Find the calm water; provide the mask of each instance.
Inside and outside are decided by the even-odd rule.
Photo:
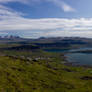
[[[51,52],[60,53],[65,52],[69,52],[69,49],[47,49],[44,51]]]
[[[75,51],[85,51],[85,50],[92,50],[92,48],[80,48],[80,49],[72,49],[72,50],[67,50],[66,48],[65,50],[55,50],[55,49],[48,50],[48,52],[57,52],[58,53],[59,52],[60,53],[61,52],[62,53],[62,52],[68,52],[68,54],[65,55],[67,57],[67,59],[69,62],[73,62],[73,63],[79,64],[79,65],[92,65],[92,53],[89,54],[89,53],[71,53],[72,51],[75,52]],[[70,53],[69,52],[70,52]]]
[[[92,50],[92,48],[82,48],[78,49],[45,49],[45,51],[50,52],[60,53],[61,51],[61,53],[66,52],[72,52],[79,51]]]
[[[81,65],[92,65],[92,53],[90,54],[86,53],[88,54],[82,53],[70,53],[64,56],[67,56],[67,60],[70,62],[71,62]]]

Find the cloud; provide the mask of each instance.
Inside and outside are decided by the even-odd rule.
[[[0,3],[5,3],[12,2],[16,2],[25,3],[25,4],[29,2],[31,0],[0,0]]]
[[[86,30],[92,30],[92,21],[91,17],[90,19],[82,18],[78,19],[74,19],[58,18],[48,18],[38,19],[34,19],[24,18],[20,16],[15,13],[15,17],[14,15],[12,19],[11,14],[12,14],[11,12],[10,16],[7,17],[7,15],[3,17],[4,16],[1,16],[3,20],[0,21],[0,26],[1,24],[0,29],[3,30],[62,30],[60,29],[65,30],[71,31],[70,30],[76,31],[79,30],[77,31]]]
[[[63,2],[61,4],[62,9],[66,12],[75,12],[76,10],[67,4]]]
[[[2,5],[0,5],[0,19],[3,20],[4,18],[4,20],[8,18],[18,17],[23,15],[25,15],[20,12],[17,12],[9,8]]]
[[[3,31],[5,33],[9,32],[7,33],[11,32],[9,33],[20,32],[25,38],[25,36],[27,37],[34,36],[32,37],[47,36],[77,36],[75,35],[84,36],[88,36],[86,37],[90,36],[91,38],[92,30],[92,18],[87,19],[87,18],[72,19],[62,18],[50,18],[36,19],[24,18],[22,13],[21,12],[17,12],[13,10],[10,8],[6,7],[2,5],[0,5],[0,30],[1,34]]]
[[[1,4],[6,3],[12,2],[16,2],[24,4],[28,4],[27,5],[32,3],[36,3],[44,1],[42,0],[0,0],[0,2]]]
[[[62,0],[0,0],[0,3],[4,3],[13,2],[18,2],[24,4],[30,5],[32,3],[36,3],[37,5],[38,2],[42,2],[46,1],[47,2],[51,2],[58,6],[59,7],[65,12],[75,12],[76,10]]]
[[[47,18],[37,19],[23,18],[24,14],[20,12],[17,12],[13,10],[12,9],[7,7],[2,4],[0,4],[0,34],[14,33],[18,33],[22,35],[24,37],[30,38],[31,37],[37,37],[44,36],[48,37],[53,36],[76,36],[87,37],[91,37],[92,33],[92,18],[87,18],[89,19],[85,18],[74,19],[60,18]],[[66,12],[73,12],[76,10],[74,9],[70,6],[65,3],[66,2],[62,2],[59,0],[49,0],[47,1],[52,2],[54,3],[60,7]],[[0,0],[0,3],[13,2],[19,2],[27,4],[28,1],[26,0]],[[38,0],[35,0],[35,2],[38,2]]]
[[[90,36],[91,38],[92,30],[92,18],[87,19],[87,18],[72,19],[62,18],[51,18],[35,19],[25,18],[21,15],[22,14],[14,11],[13,11],[10,9],[6,7],[2,6],[0,6],[0,32],[7,32],[5,33],[9,32],[11,33],[16,32],[20,32],[24,37],[28,37],[33,36],[33,37],[46,36],[83,36],[88,37]]]
[[[59,7],[65,12],[75,12],[76,10],[66,3],[62,0],[47,0],[53,2],[55,4]]]

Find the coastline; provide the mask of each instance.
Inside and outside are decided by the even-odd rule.
[[[67,57],[64,53],[64,63],[63,64],[67,66],[78,67],[91,68],[92,68],[92,65],[81,65],[77,63],[79,62],[69,62],[71,61],[67,60]]]

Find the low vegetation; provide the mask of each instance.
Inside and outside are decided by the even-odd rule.
[[[0,56],[0,92],[91,92],[92,90],[92,69],[90,68],[76,67],[70,66],[66,66],[60,63],[64,61],[59,61],[59,60],[55,58],[48,60],[35,60],[23,60],[19,58],[14,58],[6,56]]]
[[[64,64],[67,63],[64,58],[64,55],[59,53],[51,53],[45,52],[37,46],[31,46],[32,48],[30,49],[29,44],[27,49],[27,45],[21,45],[18,43],[11,43],[13,44],[9,44],[6,48],[6,44],[0,45],[0,92],[91,92],[92,90],[92,68],[90,67],[77,66],[73,66],[70,64]]]

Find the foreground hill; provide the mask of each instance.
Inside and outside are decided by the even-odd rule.
[[[60,61],[59,60],[54,58],[49,60],[41,60],[33,61],[35,60],[28,61],[30,60],[24,60],[20,58],[16,58],[5,56],[0,56],[0,92],[91,92],[92,90],[92,70],[91,68],[75,67],[62,65],[63,61],[64,60]]]

